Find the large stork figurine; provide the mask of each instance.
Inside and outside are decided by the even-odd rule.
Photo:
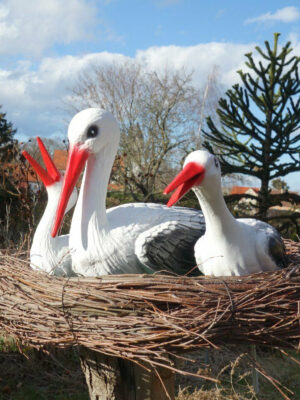
[[[185,160],[183,169],[165,190],[165,195],[176,189],[167,205],[172,206],[192,188],[198,199],[205,218],[206,226],[205,234],[198,240],[195,246],[195,256],[198,267],[205,275],[222,276],[238,276],[265,271],[273,271],[285,267],[287,262],[284,244],[277,230],[267,223],[253,219],[235,219],[228,209],[223,197],[221,185],[221,171],[218,159],[207,151],[199,150],[189,154]]]
[[[171,209],[160,204],[139,203],[127,204],[106,210],[106,198],[108,182],[120,139],[120,130],[117,122],[111,113],[98,108],[90,108],[77,113],[69,124],[68,134],[70,148],[64,182],[51,236],[55,237],[61,225],[69,197],[84,167],[85,169],[79,196],[74,212],[70,230],[70,239],[69,244],[72,257],[74,271],[85,276],[97,276],[106,274],[137,273],[152,273],[159,270],[166,269],[179,274],[186,273],[195,266],[193,250],[196,241],[204,231],[204,221],[202,213],[197,210],[178,208]]]
[[[24,150],[22,154],[26,158],[45,186],[47,193],[48,199],[46,208],[34,234],[30,252],[30,264],[33,269],[41,270],[50,274],[62,276],[69,276],[73,275],[71,264],[71,258],[69,248],[69,235],[62,235],[55,238],[51,237],[51,230],[62,186],[63,177],[54,164],[41,139],[37,137],[38,145],[46,167],[46,170],[40,166],[38,162],[34,159]],[[75,205],[77,198],[77,190],[76,188],[71,192],[69,201],[65,211],[67,212]]]

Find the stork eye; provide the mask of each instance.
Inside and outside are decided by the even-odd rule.
[[[88,128],[87,133],[87,138],[95,138],[98,134],[99,131],[98,126],[94,125],[92,125]]]
[[[217,158],[215,156],[214,158],[214,162],[216,167],[219,168],[219,162]]]

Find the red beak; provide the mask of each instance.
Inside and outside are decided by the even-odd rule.
[[[40,166],[35,159],[32,158],[30,154],[26,151],[23,151],[22,154],[27,160],[30,164],[34,170],[46,187],[49,186],[50,186],[54,183],[52,179],[45,169]]]
[[[61,176],[59,172],[49,154],[44,145],[44,144],[40,138],[41,137],[36,137],[37,142],[43,159],[47,170],[50,176],[54,182],[58,182],[60,180]]]
[[[38,137],[36,137],[40,151],[46,167],[46,170],[39,165],[36,160],[31,157],[27,152],[28,151],[23,151],[22,154],[27,160],[40,178],[46,187],[52,185],[60,180],[61,176],[49,154],[44,145],[41,139]]]
[[[52,237],[55,237],[62,224],[63,219],[65,212],[69,199],[83,169],[88,158],[90,153],[86,150],[82,150],[77,144],[72,149],[71,147],[68,157],[66,171],[65,175],[62,189],[59,202],[57,208],[56,215],[54,223],[51,234]]]
[[[168,194],[174,190],[175,191],[169,200],[167,204],[168,208],[172,206],[177,202],[195,185],[201,183],[204,178],[205,171],[204,167],[193,162],[189,162],[183,169],[167,187],[164,191],[164,194]]]

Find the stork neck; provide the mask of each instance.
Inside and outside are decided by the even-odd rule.
[[[198,199],[203,213],[205,218],[206,226],[206,233],[218,234],[223,234],[224,231],[228,232],[231,229],[237,225],[235,219],[232,215],[228,209],[224,199],[221,186],[221,182],[217,182],[214,180],[208,184],[200,187],[196,187],[193,189]]]
[[[55,184],[47,188],[47,196],[48,198],[46,207],[41,219],[37,227],[33,238],[31,250],[35,250],[33,251],[44,249],[44,246],[49,247],[51,243],[55,242],[56,238],[52,238],[50,233],[53,223],[53,218],[56,212],[58,200],[59,198],[61,186],[59,184]]]
[[[73,216],[70,234],[78,236],[78,235],[87,236],[88,229],[91,224],[95,225],[95,229],[99,230],[107,224],[106,209],[106,202],[107,188],[112,167],[117,148],[114,144],[109,144],[102,149],[99,153],[90,155],[88,159],[84,174],[79,196]]]
[[[57,194],[49,192],[49,190],[47,190],[48,199],[46,207],[41,219],[36,229],[34,237],[35,238],[40,242],[41,238],[45,239],[45,237],[50,238],[51,236],[50,234],[53,223],[53,216],[55,215],[59,196],[59,190]]]

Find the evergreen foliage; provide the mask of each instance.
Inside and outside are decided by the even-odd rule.
[[[292,172],[300,171],[300,84],[298,71],[300,58],[292,54],[291,42],[287,42],[281,49],[278,45],[279,33],[275,33],[273,49],[266,40],[264,50],[257,46],[255,58],[252,53],[245,54],[247,71],[238,71],[242,83],[235,84],[226,93],[226,97],[219,100],[217,112],[220,124],[216,124],[211,118],[207,118],[207,128],[204,132],[204,146],[216,154],[220,158],[223,174],[235,173],[248,175],[259,179],[261,184],[259,193],[257,217],[267,220],[268,208],[285,200],[300,203],[300,196],[288,192],[274,195],[270,194],[270,186],[271,180],[283,177]]]

